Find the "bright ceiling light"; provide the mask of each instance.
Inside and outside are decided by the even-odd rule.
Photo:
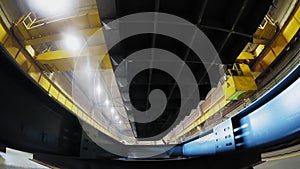
[[[81,43],[80,38],[77,37],[73,35],[67,34],[69,35],[65,35],[64,40],[64,44],[67,49],[74,52],[77,51],[79,51],[81,46]]]
[[[100,86],[101,85],[98,85],[95,90],[97,91],[95,92],[99,95],[100,95],[102,90]]]
[[[104,103],[106,103],[104,104],[108,106],[110,102],[109,101],[107,98]]]
[[[114,108],[112,108],[110,109],[111,113],[114,113],[115,112]]]
[[[31,9],[38,14],[44,17],[52,17],[56,15],[61,15],[66,14],[72,12],[72,8],[74,8],[75,1],[71,0],[27,0],[28,3]]]
[[[115,119],[118,120],[119,118],[118,114],[117,116],[116,114]]]

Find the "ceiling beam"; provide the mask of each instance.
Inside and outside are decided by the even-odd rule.
[[[27,45],[36,45],[49,42],[62,40],[64,38],[64,34],[62,33],[60,34],[56,34],[39,37],[40,38],[28,39],[24,40],[24,44]],[[100,28],[101,27],[96,27],[98,28],[89,28],[81,30],[80,30],[73,32],[76,35],[78,35],[82,37],[89,37],[96,33]],[[103,32],[101,32],[100,37],[98,33],[97,32],[97,36],[99,36],[99,43],[104,44],[105,42]]]
[[[107,54],[108,53],[106,45],[99,45],[97,46],[92,46],[81,49],[79,55],[77,53],[75,54],[71,52],[66,50],[62,50],[50,51],[43,53],[39,54],[36,58],[36,60],[41,61],[48,61],[60,59],[74,58],[78,56],[87,56],[87,55],[91,56],[95,56],[95,55],[99,56],[103,56]]]
[[[89,58],[90,62],[95,64],[96,65],[91,65],[92,67],[96,66],[97,67],[100,62],[100,67],[103,69],[111,69],[112,67],[108,54],[106,45],[100,45],[96,46],[93,46],[84,48],[81,50],[79,55],[71,52],[66,50],[63,50],[51,51],[40,54],[36,57],[36,60],[40,62],[41,64],[48,65],[51,69],[51,71],[62,71],[73,70],[75,66],[75,61],[77,65],[81,65],[80,64],[82,60],[82,64],[86,64],[86,59],[82,58],[81,57],[90,57]],[[80,56],[80,59],[77,57]]]

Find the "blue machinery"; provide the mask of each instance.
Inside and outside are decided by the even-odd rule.
[[[193,156],[217,154],[223,152],[238,150],[248,148],[269,146],[289,138],[297,136],[300,132],[300,81],[299,77],[300,71],[300,65],[299,65],[288,74],[285,78],[268,92],[249,106],[235,115],[211,129],[190,140],[183,144],[182,151],[184,156]]]

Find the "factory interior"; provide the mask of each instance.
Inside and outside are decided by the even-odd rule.
[[[299,169],[300,163],[300,6],[299,0],[102,0],[0,0],[0,87],[1,91],[0,104],[0,168],[18,169],[29,168],[48,169],[94,169],[98,168],[119,169],[158,169],[162,168],[181,169],[185,168],[214,169]]]

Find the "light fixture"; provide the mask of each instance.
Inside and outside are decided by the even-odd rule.
[[[118,114],[117,116],[116,114],[115,119],[118,120],[119,118]]]
[[[81,42],[80,38],[74,35],[70,34],[66,34],[64,37],[64,46],[69,50],[73,52],[79,51],[81,47]]]
[[[97,85],[95,89],[97,94],[100,95],[102,90],[99,84],[98,87]]]
[[[105,104],[107,107],[110,103],[108,99],[106,99],[104,103],[105,103]]]
[[[112,108],[110,109],[111,113],[114,113],[116,111],[114,110],[116,109]]]

